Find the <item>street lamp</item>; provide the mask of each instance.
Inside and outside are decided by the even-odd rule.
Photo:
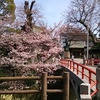
[[[89,57],[89,33],[87,31],[87,60]]]

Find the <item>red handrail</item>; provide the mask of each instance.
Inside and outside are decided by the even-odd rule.
[[[98,59],[92,58],[90,59],[86,59],[85,62],[86,65],[94,65],[99,63],[100,61],[99,57]]]
[[[60,62],[61,65],[68,68],[69,69],[74,72],[76,72],[76,75],[81,75],[82,80],[83,79],[85,78],[89,79],[87,80],[90,85],[91,90],[97,83],[96,80],[92,78],[93,74],[96,78],[96,72],[87,67],[83,65],[73,61],[74,60],[66,59],[61,59]],[[95,90],[91,93],[91,96],[94,96],[97,92],[98,90],[97,89]],[[89,72],[86,74],[85,71]]]

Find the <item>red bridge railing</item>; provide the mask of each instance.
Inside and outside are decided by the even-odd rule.
[[[94,91],[91,93],[91,96],[94,96],[97,92],[98,90],[96,88],[97,81],[96,80],[96,72],[87,67],[83,65],[73,61],[74,60],[65,59],[61,59],[60,62],[61,65],[69,69],[77,75],[82,76],[79,78],[83,79],[86,79],[88,81],[86,82],[90,84],[90,88]],[[94,87],[95,87],[95,88],[94,89]]]
[[[86,65],[98,65],[96,64],[100,63],[100,58],[96,59],[92,58],[93,59],[86,59],[85,62]]]

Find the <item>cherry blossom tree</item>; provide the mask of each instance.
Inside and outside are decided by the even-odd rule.
[[[44,70],[48,70],[46,71],[51,72],[56,68],[56,64],[57,66],[59,62],[59,54],[62,50],[62,49],[57,41],[54,41],[48,34],[43,32],[39,33],[25,33],[23,32],[19,34],[14,33],[10,34],[2,34],[0,38],[0,63],[2,67],[6,65],[7,66],[11,66],[16,69],[19,70],[21,75],[25,74],[26,76],[28,71],[29,74],[29,70],[32,69],[38,72],[40,72]]]
[[[58,55],[62,52],[62,48],[61,48],[59,43],[57,39],[53,39],[55,38],[51,35],[55,32],[53,31],[55,28],[53,30],[49,30],[45,27],[41,27],[42,32],[36,33],[27,30],[31,29],[26,28],[27,31],[23,31],[19,32],[21,33],[7,32],[4,32],[4,34],[1,34],[0,37],[0,70],[0,76],[26,76],[41,75],[42,72],[48,72],[48,75],[53,74],[53,72],[59,68],[59,62],[60,56]],[[17,89],[21,89],[25,87],[27,82],[22,82],[13,81],[9,82],[10,86],[6,89],[13,89],[11,90]],[[3,23],[3,20],[0,20],[1,21],[2,21],[1,26],[4,24],[7,24],[5,20]],[[22,23],[21,21],[16,23],[18,24],[19,27]],[[1,84],[6,83],[7,86],[8,82],[2,82]],[[15,87],[18,85],[19,83],[19,87]],[[1,73],[2,73],[4,74],[1,75]],[[3,71],[7,70],[6,71],[6,72]],[[34,81],[32,84],[33,85]],[[23,87],[20,87],[21,86]]]

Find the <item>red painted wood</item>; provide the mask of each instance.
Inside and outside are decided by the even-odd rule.
[[[87,67],[86,66],[73,61],[74,60],[66,59],[61,59],[60,61],[61,65],[69,69],[70,69],[70,70],[75,72],[76,70],[76,74],[79,75],[80,74],[83,80],[85,77],[88,78],[88,82],[92,87],[91,88],[98,83],[93,79],[92,80],[92,75],[96,75],[96,72]],[[97,88],[95,91],[94,90],[92,94],[91,92],[91,96],[95,95],[97,92]],[[85,70],[88,71],[88,76],[86,73],[85,75]],[[87,62],[88,64],[88,61]]]

